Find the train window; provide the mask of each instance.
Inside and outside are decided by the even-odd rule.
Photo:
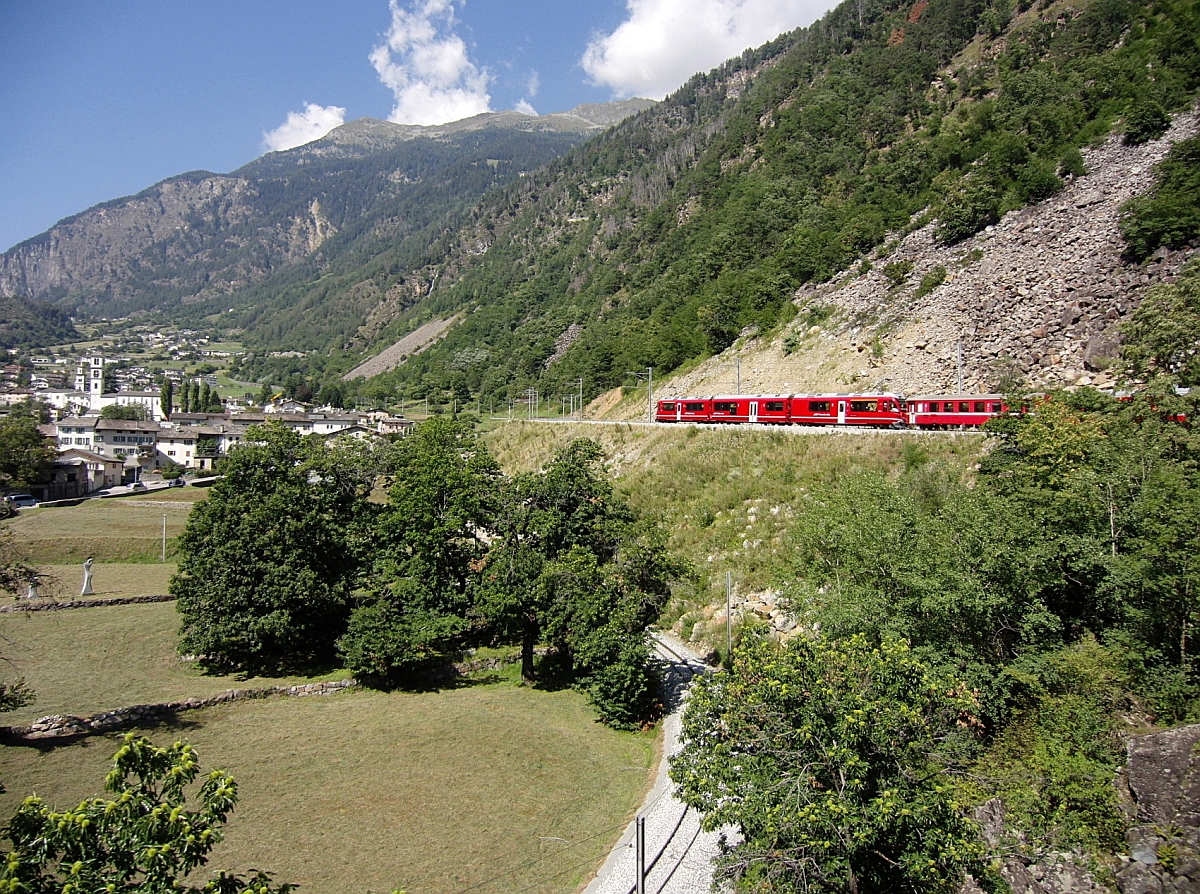
[[[997,413],[1001,412],[1002,406],[999,402],[994,402],[989,405],[990,409],[990,412]]]
[[[810,413],[828,413],[830,410],[830,401],[808,401],[808,408]]]
[[[850,401],[850,409],[854,412],[873,412],[877,411],[878,405],[878,401],[874,400],[864,400],[862,401]]]
[[[966,401],[961,401],[958,406],[959,412],[964,413],[970,412],[970,402]]]
[[[713,407],[713,412],[737,414],[737,402],[714,402]]]
[[[673,402],[665,402],[661,405],[664,412],[674,412],[676,409],[676,404]]]
[[[928,412],[935,413],[940,412],[940,406],[939,402],[930,402],[928,405]]]
[[[986,406],[985,402],[979,401],[975,402],[974,401],[973,410],[976,413],[982,413],[986,412]]]
[[[691,413],[700,413],[704,412],[705,407],[703,403],[697,402],[692,403],[684,403],[684,411]]]
[[[768,412],[782,412],[785,406],[783,401],[765,401],[762,406],[763,411]]]

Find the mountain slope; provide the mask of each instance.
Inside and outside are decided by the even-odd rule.
[[[778,332],[798,311],[792,299],[805,285],[822,283],[866,257],[886,268],[898,240],[927,225],[934,245],[954,245],[1013,211],[1056,195],[1083,169],[1079,147],[1104,138],[1115,125],[1135,145],[1163,132],[1171,112],[1191,105],[1200,86],[1197,9],[1183,0],[1140,4],[1111,0],[1017,8],[968,0],[845,3],[809,29],[790,34],[692,81],[670,98],[484,201],[442,254],[384,297],[381,307],[400,318],[397,336],[420,320],[465,314],[443,340],[384,378],[410,395],[472,392],[503,400],[531,387],[563,391],[580,377],[591,395],[628,380],[628,371],[653,366],[662,373],[723,350],[745,332]],[[269,363],[251,369],[270,376]]]
[[[0,349],[38,348],[46,345],[57,344],[77,339],[80,335],[65,312],[49,305],[15,296],[0,296]]]
[[[197,305],[183,317],[246,308],[238,322],[254,327],[263,315],[261,301],[286,295],[269,309],[277,329],[262,335],[293,347],[324,346],[341,331],[321,322],[346,313],[302,314],[289,320],[288,302],[307,309],[340,296],[328,281],[313,295],[311,285],[348,267],[362,271],[359,280],[394,275],[487,190],[523,175],[623,116],[650,105],[646,100],[632,100],[609,107],[586,106],[566,114],[537,117],[498,112],[439,127],[409,127],[368,119],[344,125],[322,139],[293,150],[269,154],[225,176],[199,171],[171,178],[132,197],[108,202],[68,219],[0,256],[0,295],[22,294],[98,314],[114,315],[151,310],[179,315],[180,305]]]

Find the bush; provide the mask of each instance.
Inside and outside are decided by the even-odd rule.
[[[1137,145],[1161,137],[1170,126],[1170,116],[1159,103],[1151,99],[1136,101],[1125,119],[1124,140],[1127,145]]]

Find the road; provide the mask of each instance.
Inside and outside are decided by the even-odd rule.
[[[669,713],[664,720],[663,756],[655,782],[637,815],[645,818],[647,876],[645,886],[646,894],[697,894],[709,891],[712,883],[712,860],[718,851],[719,832],[706,833],[700,830],[700,816],[674,797],[674,786],[668,775],[669,757],[680,749],[681,716],[687,699],[688,686],[695,675],[711,670],[699,657],[669,633],[654,633],[656,656],[665,663]],[[598,874],[585,890],[584,894],[633,894],[636,890],[635,820],[625,831]]]

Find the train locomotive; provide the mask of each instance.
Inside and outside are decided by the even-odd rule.
[[[726,395],[703,397],[668,398],[657,401],[655,419],[659,422],[684,422],[718,424],[748,424],[846,426],[881,428],[943,430],[980,427],[985,421],[1006,411],[1002,396],[997,394],[930,394],[907,398],[892,392],[846,394]]]

